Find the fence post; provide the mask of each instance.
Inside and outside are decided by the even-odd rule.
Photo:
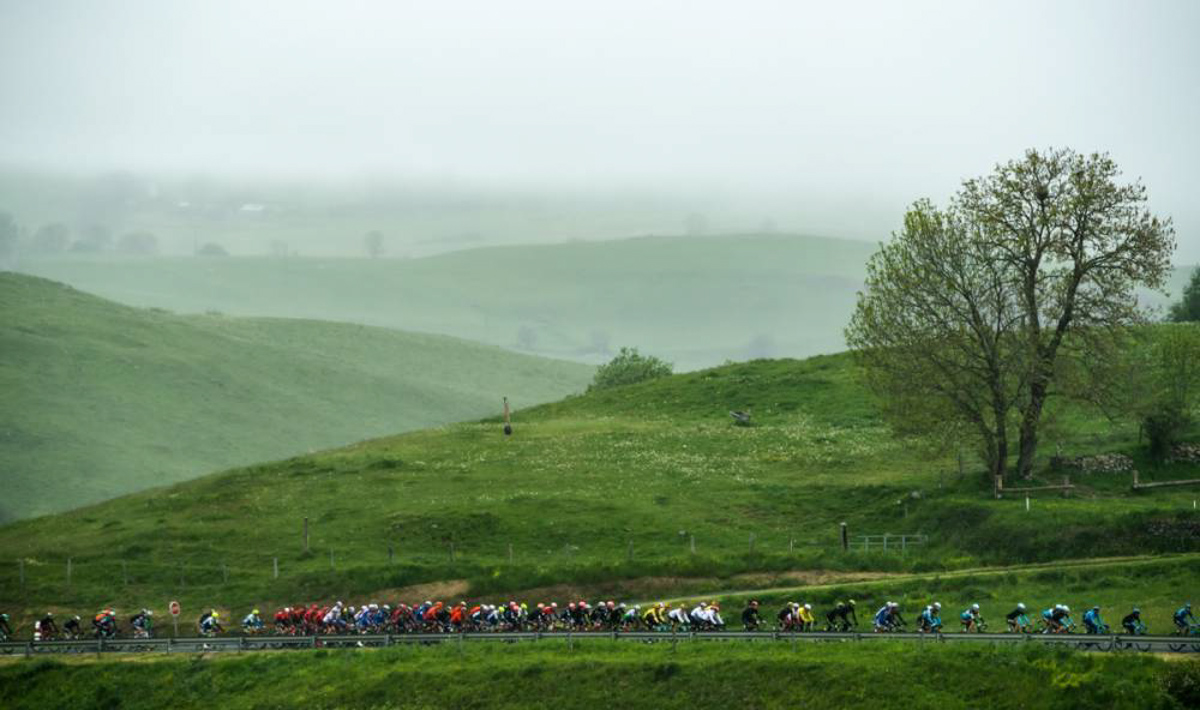
[[[886,552],[888,548],[888,540],[889,534],[885,533],[883,536],[883,550]]]
[[[754,549],[755,536],[752,531],[749,535],[749,542],[748,551],[751,555],[753,553]]]
[[[278,558],[274,556],[273,561],[273,579],[279,579],[279,573]]]
[[[1135,467],[1132,472],[1132,479],[1133,477],[1132,488],[1137,489],[1139,482],[1139,472]]]
[[[793,554],[794,552],[794,537],[790,537],[792,538],[789,538],[789,555]]]
[[[309,553],[309,519],[306,515],[303,519],[303,533],[304,549],[305,553]]]
[[[1069,497],[1069,474],[1065,474],[1063,480],[1063,497],[1065,498]]]
[[[690,552],[693,556],[696,552],[694,534],[689,535],[689,536]]]
[[[1030,498],[1028,494],[1025,497],[1025,510],[1026,512],[1030,512]]]
[[[842,547],[843,551],[848,551],[849,548],[848,531],[846,522],[840,522],[840,534]]]
[[[902,555],[906,553],[906,547],[907,535],[901,535],[901,549]]]

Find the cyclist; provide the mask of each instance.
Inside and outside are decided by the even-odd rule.
[[[1129,614],[1122,618],[1121,623],[1126,632],[1132,635],[1142,635],[1146,633],[1146,627],[1140,617],[1140,610],[1135,607]]]
[[[69,639],[77,639],[81,637],[82,631],[80,624],[81,619],[77,614],[64,623],[63,630],[64,636]]]
[[[889,632],[895,629],[895,622],[893,616],[896,603],[888,601],[877,611],[873,620],[875,632]]]
[[[686,611],[682,604],[681,606],[669,609],[666,615],[671,627],[672,631],[679,630],[688,631],[693,623],[698,623],[698,621],[694,622],[691,616]]]
[[[247,616],[243,618],[242,623],[243,632],[249,634],[256,634],[261,632],[265,627],[258,608],[254,608]]]
[[[1067,605],[1057,604],[1043,612],[1043,619],[1046,624],[1046,632],[1051,633],[1062,633],[1068,631],[1070,627],[1070,623],[1069,614],[1070,610]]]
[[[34,640],[52,640],[60,632],[51,612],[47,612],[44,617],[35,623],[34,628]]]
[[[828,629],[834,630],[848,631],[852,626],[857,626],[858,622],[855,611],[855,602],[852,598],[844,602],[838,602],[832,610],[827,615]],[[850,619],[852,619],[852,625]]]
[[[1087,634],[1107,634],[1109,627],[1102,620],[1100,614],[1100,608],[1097,604],[1084,614],[1083,619]]]
[[[6,640],[12,636],[13,632],[9,622],[9,615],[6,613],[0,613],[0,641]]]
[[[147,609],[143,609],[130,618],[130,624],[134,630],[135,637],[140,638],[150,638],[152,634],[152,624],[151,620],[152,612]]]
[[[745,631],[757,631],[761,622],[759,611],[759,605],[757,600],[751,600],[743,611],[741,617]]]
[[[1018,603],[1015,609],[1005,616],[1009,631],[1016,633],[1020,633],[1029,628],[1030,622],[1026,614],[1026,606],[1022,603]]]
[[[814,616],[811,611],[812,607],[808,602],[798,608],[797,613],[798,621],[801,631],[811,632],[814,628],[815,620]]]
[[[219,612],[214,609],[202,614],[197,623],[199,633],[203,636],[212,636],[222,633],[223,629],[220,624],[220,617]]]
[[[964,632],[978,632],[982,623],[982,619],[979,604],[975,603],[961,613],[960,618]]]
[[[1186,635],[1191,632],[1191,627],[1197,623],[1192,613],[1190,601],[1174,613],[1173,618],[1176,628],[1177,635]]]
[[[939,602],[934,602],[926,607],[919,618],[918,623],[919,628],[922,632],[929,633],[940,632],[943,626],[940,617],[940,612],[941,606]]]
[[[111,638],[116,636],[117,630],[117,626],[115,616],[115,610],[109,608],[103,610],[96,615],[93,620],[94,633],[97,638]]]
[[[777,613],[777,620],[779,629],[785,631],[791,630],[797,625],[798,620],[797,610],[799,605],[795,602],[789,602]]]

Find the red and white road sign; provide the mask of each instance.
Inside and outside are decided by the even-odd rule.
[[[171,601],[169,605],[169,609],[172,616],[178,617],[181,612],[180,604],[176,601]]]

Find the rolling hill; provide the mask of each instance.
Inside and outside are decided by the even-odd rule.
[[[387,433],[428,427],[497,412],[502,395],[527,406],[583,389],[591,375],[590,367],[524,355],[452,338],[330,322],[202,315],[186,316],[119,305],[40,278],[0,272],[0,392],[0,461],[6,486],[0,505],[0,519],[51,513],[149,487],[177,482],[217,469],[320,449]]]
[[[935,576],[876,588],[855,586],[867,601],[888,593],[917,601],[948,586],[935,575],[958,571],[962,594],[1009,603],[999,590],[1017,588],[1021,569],[999,569],[998,585],[968,570],[1049,562],[1027,574],[1049,592],[1111,595],[1115,603],[1135,594],[1157,625],[1175,598],[1198,582],[1195,553],[1200,552],[1194,489],[1163,489],[1131,495],[1126,474],[1078,474],[1073,497],[1036,497],[1028,511],[1020,499],[995,500],[969,454],[961,474],[953,452],[938,455],[889,432],[846,355],[731,365],[578,396],[517,412],[514,436],[505,438],[496,419],[392,436],[282,461],[250,466],[56,515],[0,526],[0,547],[22,562],[26,587],[20,589],[16,565],[0,565],[0,605],[19,610],[31,599],[60,608],[147,604],[178,596],[189,608],[218,603],[234,608],[333,597],[352,599],[437,595],[474,598],[522,593],[644,596],[833,582],[812,598],[819,602],[843,593],[852,579],[905,572]],[[1156,467],[1142,456],[1135,427],[1114,426],[1083,411],[1057,410],[1057,441],[1066,455],[1120,451],[1136,456],[1143,480],[1189,477],[1187,463]],[[838,526],[846,521],[851,535],[926,535],[924,546],[888,551],[840,550]],[[1161,565],[1139,569],[1116,560],[1076,578],[1055,566],[1082,558],[1142,556]],[[736,426],[727,414],[732,408],[752,411],[753,426]],[[74,583],[64,583],[69,557]]]
[[[865,272],[863,265],[875,246],[864,242],[789,235],[749,235],[716,237],[660,237],[540,246],[513,246],[472,249],[419,259],[86,257],[70,256],[23,259],[20,269],[133,305],[166,307],[179,311],[328,319],[452,335],[547,356],[599,363],[623,346],[637,346],[686,370],[750,358],[812,355],[843,350],[842,329],[851,312]]]

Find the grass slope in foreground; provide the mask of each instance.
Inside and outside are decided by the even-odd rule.
[[[710,708],[870,708],[874,710],[930,708],[1188,708],[1200,703],[1200,664],[1194,661],[1169,661],[1143,655],[1075,653],[1040,647],[956,647],[878,642],[868,644],[696,643],[646,645],[602,640],[581,641],[572,649],[559,640],[543,640],[531,645],[483,644],[398,648],[375,651],[305,651],[254,654],[233,658],[169,658],[125,660],[20,660],[0,663],[0,704],[13,710],[53,707],[92,708],[287,708],[589,708],[606,707],[703,710]]]
[[[0,527],[0,547],[13,561],[0,565],[0,606],[87,609],[103,604],[161,606],[177,596],[193,610],[204,604],[242,608],[320,599],[406,598],[397,588],[440,582],[436,595],[480,597],[566,584],[589,590],[617,580],[656,579],[656,594],[699,579],[788,570],[859,570],[924,572],[1108,556],[1200,552],[1200,513],[1193,509],[1194,489],[1161,489],[1130,495],[1128,475],[1076,475],[1079,487],[1071,498],[1035,498],[1028,513],[1020,499],[995,500],[972,468],[959,480],[952,457],[937,457],[889,432],[845,355],[800,361],[755,361],[575,397],[517,413],[515,436],[505,438],[497,421],[461,424],[385,438],[280,462],[252,466],[58,515]],[[1067,455],[1123,450],[1140,457],[1136,433],[1065,408],[1055,413],[1057,441]],[[853,534],[925,533],[930,544],[917,550],[843,554],[836,538],[842,520]],[[1184,465],[1157,467],[1139,458],[1144,480],[1195,477]],[[752,409],[755,427],[732,426],[729,409]],[[25,561],[26,589],[19,588],[17,558]],[[546,599],[565,593],[561,587],[537,592]],[[306,516],[310,531],[308,552],[301,537]],[[72,560],[73,585],[66,586],[67,558]],[[705,588],[749,587],[750,582]]]
[[[843,350],[842,328],[850,315],[865,274],[864,264],[876,246],[863,242],[794,235],[637,238],[619,241],[483,248],[418,259],[288,258],[139,258],[66,256],[23,260],[22,269],[124,302],[197,313],[212,309],[228,313],[328,319],[447,334],[553,356],[600,362],[620,346],[634,346],[674,362],[680,370],[710,366],[726,360],[786,355],[799,356]]]
[[[212,316],[181,316],[119,305],[40,278],[0,272],[0,392],[0,460],[5,482],[0,519],[54,512],[148,487],[185,480],[212,470],[338,445],[372,436],[442,424],[497,411],[502,394],[523,405],[545,401],[584,388],[592,372],[585,366],[512,353],[494,347],[443,337],[328,322]]]

